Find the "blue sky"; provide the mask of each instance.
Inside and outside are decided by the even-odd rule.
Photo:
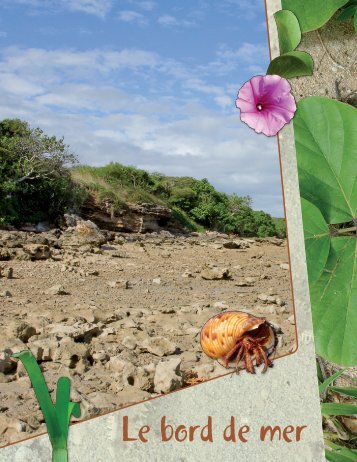
[[[2,0],[0,7],[0,75],[1,117],[18,117],[44,129],[47,133],[62,136],[84,164],[100,165],[114,161],[172,175],[189,175],[198,178],[207,177],[218,190],[253,197],[253,208],[265,210],[275,216],[283,216],[277,141],[256,134],[240,121],[235,99],[240,86],[253,75],[264,74],[268,63],[268,52],[264,0],[180,0]]]

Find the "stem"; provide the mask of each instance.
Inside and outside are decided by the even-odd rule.
[[[69,425],[71,416],[80,417],[80,408],[79,403],[70,402],[70,379],[67,377],[60,377],[57,384],[56,404],[53,403],[43,375],[37,361],[29,349],[15,354],[12,356],[20,359],[27,371],[47,426],[49,438],[52,446],[52,462],[68,462],[67,442]]]
[[[61,447],[55,448],[57,447],[53,447],[52,458],[52,462],[67,462],[68,460],[68,454],[67,447],[63,448]]]
[[[340,235],[348,234],[352,233],[356,233],[357,231],[357,226],[353,226],[355,227],[345,228],[340,229],[336,232]]]

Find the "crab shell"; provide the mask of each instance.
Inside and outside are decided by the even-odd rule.
[[[264,349],[268,356],[273,352],[277,343],[277,338],[273,327],[267,322],[265,318],[256,317],[244,312],[238,311],[231,311],[222,313],[210,318],[202,328],[200,339],[202,349],[206,355],[214,359],[222,359],[233,349],[239,340],[243,338],[246,334],[252,337],[262,339],[259,343]]]

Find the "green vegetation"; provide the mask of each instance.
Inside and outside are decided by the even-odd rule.
[[[133,167],[129,167],[116,163],[112,163],[102,167],[79,166],[73,170],[72,175],[75,182],[84,187],[93,195],[101,200],[110,200],[113,206],[113,212],[120,208],[124,202],[148,202],[167,206],[171,208],[179,222],[190,229],[201,231],[208,229],[249,236],[257,236],[261,237],[278,235],[278,231],[271,216],[262,211],[253,211],[250,197],[240,197],[235,194],[229,195],[217,191],[206,179],[198,180],[191,177],[174,177],[166,176],[160,173],[150,173]]]
[[[190,177],[172,177],[157,173],[150,173],[134,167],[113,163],[100,167],[76,165],[76,159],[62,139],[46,136],[41,129],[31,129],[27,123],[17,119],[6,119],[0,122],[0,222],[14,224],[25,222],[35,223],[42,220],[54,221],[66,211],[78,210],[88,194],[98,201],[109,201],[113,213],[123,208],[124,203],[152,203],[166,206],[172,209],[174,217],[184,226],[192,230],[201,232],[207,229],[248,236],[268,236],[285,235],[282,224],[278,219],[275,223],[271,216],[262,211],[253,211],[251,197],[240,197],[235,194],[230,195],[216,191],[207,179],[198,180]]]
[[[0,223],[7,223],[16,224],[20,222],[28,222],[35,223],[45,220],[53,221],[67,210],[75,207],[80,195],[79,189],[74,187],[69,168],[75,164],[76,159],[62,139],[47,136],[40,128],[31,129],[27,123],[18,119],[5,119],[0,122]]]

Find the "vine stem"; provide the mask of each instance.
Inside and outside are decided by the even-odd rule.
[[[357,226],[353,226],[355,227],[346,228],[342,229],[344,228],[338,230],[337,232],[339,235],[343,235],[353,233],[357,233]]]
[[[320,42],[322,46],[325,51],[325,52],[334,64],[340,68],[345,70],[345,67],[339,63],[333,58],[331,54],[328,50],[323,40],[319,30],[316,30],[316,32],[319,38]]]

